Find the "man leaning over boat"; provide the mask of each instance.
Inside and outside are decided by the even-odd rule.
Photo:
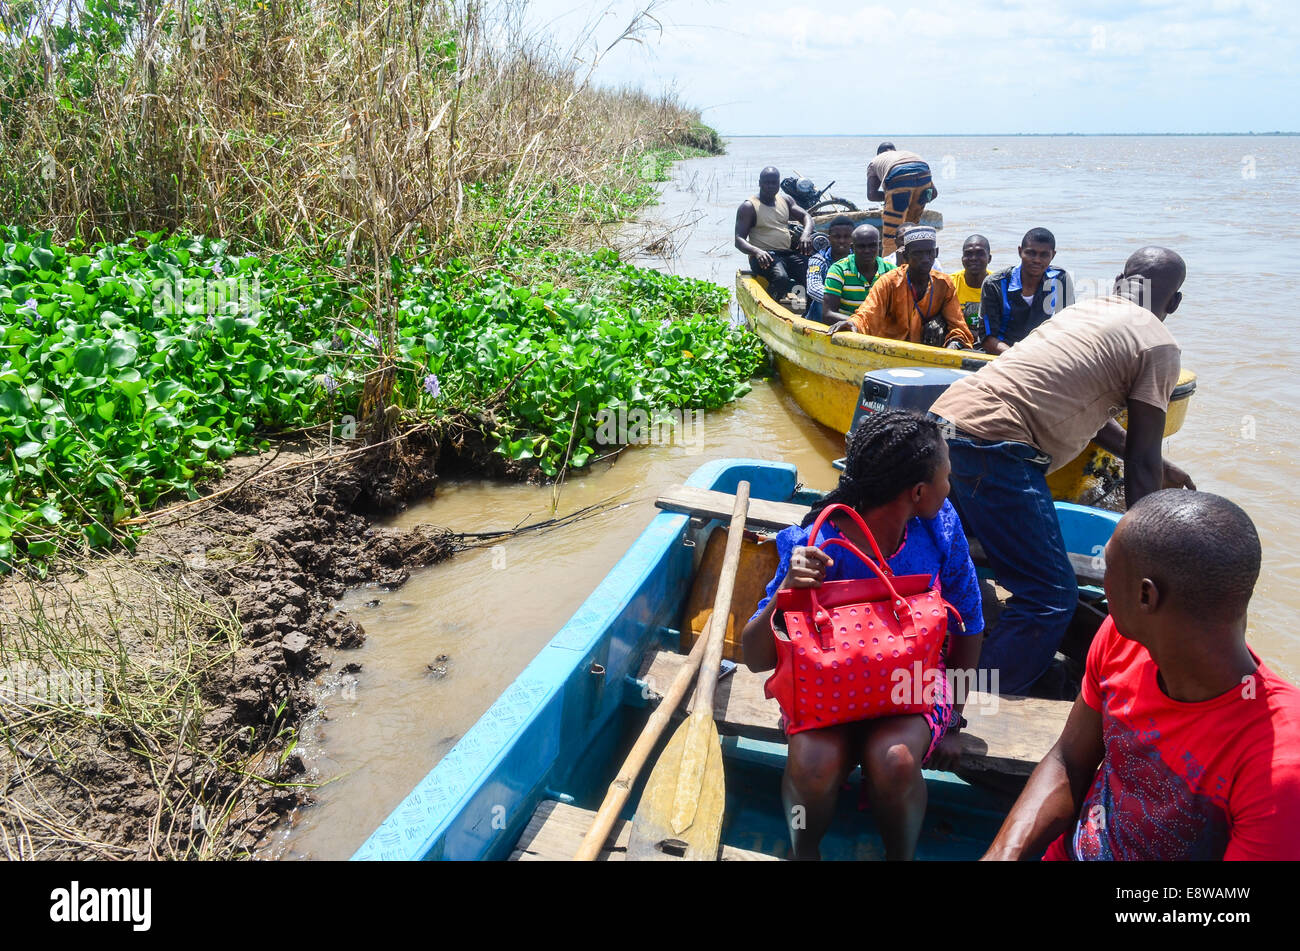
[[[1180,373],[1180,349],[1163,322],[1179,306],[1186,267],[1181,256],[1165,248],[1145,247],[1129,257],[1110,297],[1085,301],[1061,311],[996,360],[952,385],[932,406],[931,413],[947,422],[952,469],[952,497],[967,533],[980,540],[996,578],[1013,595],[985,641],[981,665],[999,672],[1000,691],[1011,694],[1062,694],[1066,685],[1047,683],[1057,672],[1053,660],[1076,609],[1077,583],[1045,477],[1077,456],[1091,440],[1124,460],[1126,498],[1129,506],[1163,487],[1195,488],[1187,474],[1161,457],[1167,407]],[[1127,408],[1127,431],[1112,418]]]
[[[905,223],[919,223],[924,208],[937,197],[929,165],[917,154],[896,148],[892,142],[881,142],[876,157],[868,164],[867,191],[870,200],[882,202],[882,255],[889,255],[896,250],[899,228]]]

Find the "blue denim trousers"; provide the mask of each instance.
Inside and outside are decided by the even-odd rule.
[[[948,440],[952,467],[950,496],[967,533],[980,540],[998,583],[1012,594],[997,623],[987,632],[979,667],[998,670],[1000,692],[1021,695],[1050,667],[1077,606],[1078,589],[1046,479],[1049,460],[1030,444],[976,439],[959,435]]]

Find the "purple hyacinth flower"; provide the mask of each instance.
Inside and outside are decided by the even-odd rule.
[[[424,391],[429,395],[435,398],[439,397],[441,393],[440,382],[435,374],[429,374],[424,377],[423,384]]]

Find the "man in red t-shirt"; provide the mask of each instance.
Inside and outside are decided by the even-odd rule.
[[[1144,496],[1123,518],[1106,548],[1105,588],[1111,613],[1091,644],[1083,687],[1058,742],[1037,767],[984,858],[1031,859],[1047,849],[1046,859],[1169,860],[1300,859],[1300,691],[1267,668],[1245,643],[1247,606],[1259,573],[1262,549],[1253,523],[1237,505],[1213,494],[1171,489]]]

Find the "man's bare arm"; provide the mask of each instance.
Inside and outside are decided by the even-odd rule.
[[[773,259],[772,255],[767,251],[758,248],[747,240],[754,226],[757,222],[757,215],[751,204],[747,200],[739,206],[736,219],[734,245],[740,251],[748,255],[756,262],[759,267],[771,267]]]
[[[839,321],[844,316],[841,312],[841,299],[839,295],[832,292],[824,292],[823,309],[823,316],[828,319],[832,317]]]
[[[876,175],[873,169],[869,168],[867,179],[867,191],[868,199],[874,201],[883,201],[884,197],[882,186],[882,182]]]
[[[1127,429],[1123,452],[1125,481],[1126,505],[1131,507],[1144,496],[1160,490],[1164,486],[1162,446],[1166,417],[1165,411],[1146,403],[1131,399],[1127,401],[1128,413]]]
[[[985,856],[984,860],[1018,860],[1039,856],[1055,838],[1068,831],[1078,817],[1080,808],[1104,755],[1104,745],[1100,713],[1088,706],[1080,696],[1076,700],[1058,741],[1035,769]]]

